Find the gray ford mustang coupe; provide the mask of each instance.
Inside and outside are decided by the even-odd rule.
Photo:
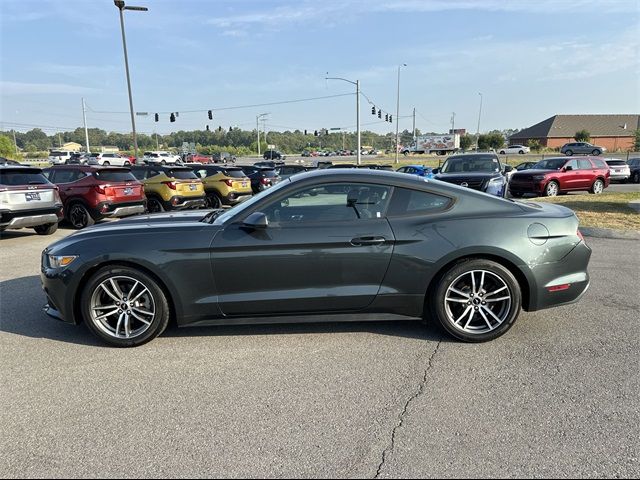
[[[513,325],[521,309],[532,311],[578,301],[589,285],[587,267],[591,252],[578,231],[578,220],[572,211],[561,206],[507,200],[440,181],[377,170],[333,169],[295,175],[232,209],[159,214],[134,217],[85,229],[57,242],[43,251],[41,277],[48,300],[45,310],[51,316],[72,324],[85,323],[93,333],[111,345],[125,347],[141,345],[162,333],[170,321],[186,326],[325,321],[437,319],[448,333],[466,342],[484,342],[502,335]]]

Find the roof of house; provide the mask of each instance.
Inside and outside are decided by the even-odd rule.
[[[640,128],[640,114],[603,115],[594,114],[590,115],[556,115],[521,131],[511,136],[509,140],[536,138],[550,138],[554,137],[567,138],[573,138],[576,132],[583,130],[587,130],[591,137],[608,136],[633,136],[636,129]]]

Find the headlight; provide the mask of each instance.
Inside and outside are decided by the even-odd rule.
[[[489,182],[488,186],[498,186],[503,184],[504,182],[504,178],[502,177],[495,177],[497,178],[492,178]]]
[[[545,175],[535,175],[531,178],[535,181],[541,181],[545,179]]]
[[[66,267],[72,263],[79,256],[72,255],[60,256],[52,255],[48,255],[49,266],[52,268],[62,268]]]

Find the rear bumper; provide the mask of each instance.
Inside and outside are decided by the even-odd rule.
[[[117,203],[103,202],[97,205],[97,207],[93,210],[92,215],[95,219],[108,218],[117,218],[137,214],[144,213],[146,209],[146,200],[140,200],[135,202]]]
[[[228,205],[234,205],[243,201],[244,201],[247,196],[251,196],[253,192],[249,191],[250,192],[243,192],[239,193],[237,192],[232,192],[222,198],[223,204]]]
[[[4,229],[14,229],[27,228],[50,224],[59,222],[62,218],[62,204],[52,208],[37,210],[14,211],[4,210],[0,211],[0,226]]]
[[[590,280],[587,269],[591,254],[591,249],[582,240],[569,254],[560,261],[536,266],[532,269],[536,285],[531,292],[528,311],[534,311],[577,302],[582,298],[589,286]],[[554,291],[552,287],[563,288]]]
[[[163,202],[165,209],[172,210],[192,209],[199,208],[203,208],[206,206],[205,195],[198,197],[192,197],[174,196],[167,202]]]

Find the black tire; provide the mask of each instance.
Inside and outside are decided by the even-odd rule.
[[[165,211],[164,207],[162,203],[158,198],[154,197],[149,197],[147,201],[147,211],[150,213],[160,213]]]
[[[205,202],[206,204],[206,208],[217,209],[221,208],[222,207],[222,203],[221,199],[218,194],[214,193],[208,193],[206,196]]]
[[[600,179],[596,179],[592,185],[589,191],[589,193],[594,194],[600,194],[603,192],[604,188],[604,182]]]
[[[601,155],[602,152],[598,149],[595,149],[592,151],[592,155],[597,156]]]
[[[404,151],[403,154],[406,158],[409,154],[409,153],[408,151]]]
[[[110,166],[110,162],[108,161],[104,161],[102,165],[105,166]]]
[[[131,164],[129,161],[125,161],[124,164],[124,166],[130,166]]]
[[[126,266],[112,265],[102,268],[89,278],[80,298],[80,310],[84,321],[91,332],[99,338],[111,345],[117,347],[133,347],[141,345],[150,341],[162,333],[167,327],[170,316],[170,308],[166,295],[156,279],[138,269]],[[91,315],[92,309],[92,298],[96,295],[103,295],[100,285],[105,281],[115,277],[125,277],[141,283],[149,291],[146,299],[153,302],[154,315],[146,329],[139,334],[129,338],[117,338],[107,333]],[[133,318],[131,326],[136,324]],[[126,307],[133,309],[133,305]],[[143,324],[138,322],[143,329]],[[108,299],[108,301],[116,301]]]
[[[77,202],[71,204],[67,211],[67,219],[71,225],[75,229],[82,229],[94,225],[95,221],[85,206],[81,202]]]
[[[574,155],[573,154],[573,151],[571,150],[566,150],[565,155],[570,156]]]
[[[543,196],[552,197],[556,196],[560,193],[559,184],[555,181],[550,181],[545,187],[543,192]]]
[[[166,161],[165,160],[161,160],[160,165],[164,165],[162,166],[166,165]]]
[[[499,154],[504,155],[505,153],[504,149],[503,151],[502,149],[499,153]]]
[[[633,183],[640,183],[640,171],[635,171],[631,179]]]
[[[39,235],[50,235],[57,231],[58,227],[58,222],[50,224],[42,225],[34,227],[34,231]]]
[[[510,195],[515,198],[522,198],[524,194],[521,192],[513,192],[509,191]]]
[[[522,154],[526,153],[522,150],[521,150],[517,153]]]
[[[508,331],[516,321],[520,311],[522,299],[520,286],[511,271],[502,265],[493,261],[484,259],[466,259],[455,264],[438,279],[438,283],[431,298],[427,297],[432,316],[437,319],[444,330],[457,339],[467,342],[476,343],[489,341],[499,337]],[[455,323],[452,318],[458,315],[450,309],[458,303],[445,302],[449,288],[468,275],[475,270],[478,284],[480,280],[479,271],[488,272],[485,286],[489,284],[489,280],[496,281],[496,285],[503,284],[507,287],[509,299],[501,304],[484,302],[483,295],[489,296],[490,291],[480,290],[480,285],[476,284],[477,291],[469,301],[476,302],[468,305],[461,301],[459,309],[472,308],[478,311],[470,310],[472,317],[470,326],[479,325],[477,334]],[[482,314],[494,321],[488,310],[490,309],[502,319],[501,323],[495,322],[495,326],[489,331],[482,332]],[[467,320],[467,315],[463,314],[460,318]],[[497,306],[501,311],[496,310]]]

